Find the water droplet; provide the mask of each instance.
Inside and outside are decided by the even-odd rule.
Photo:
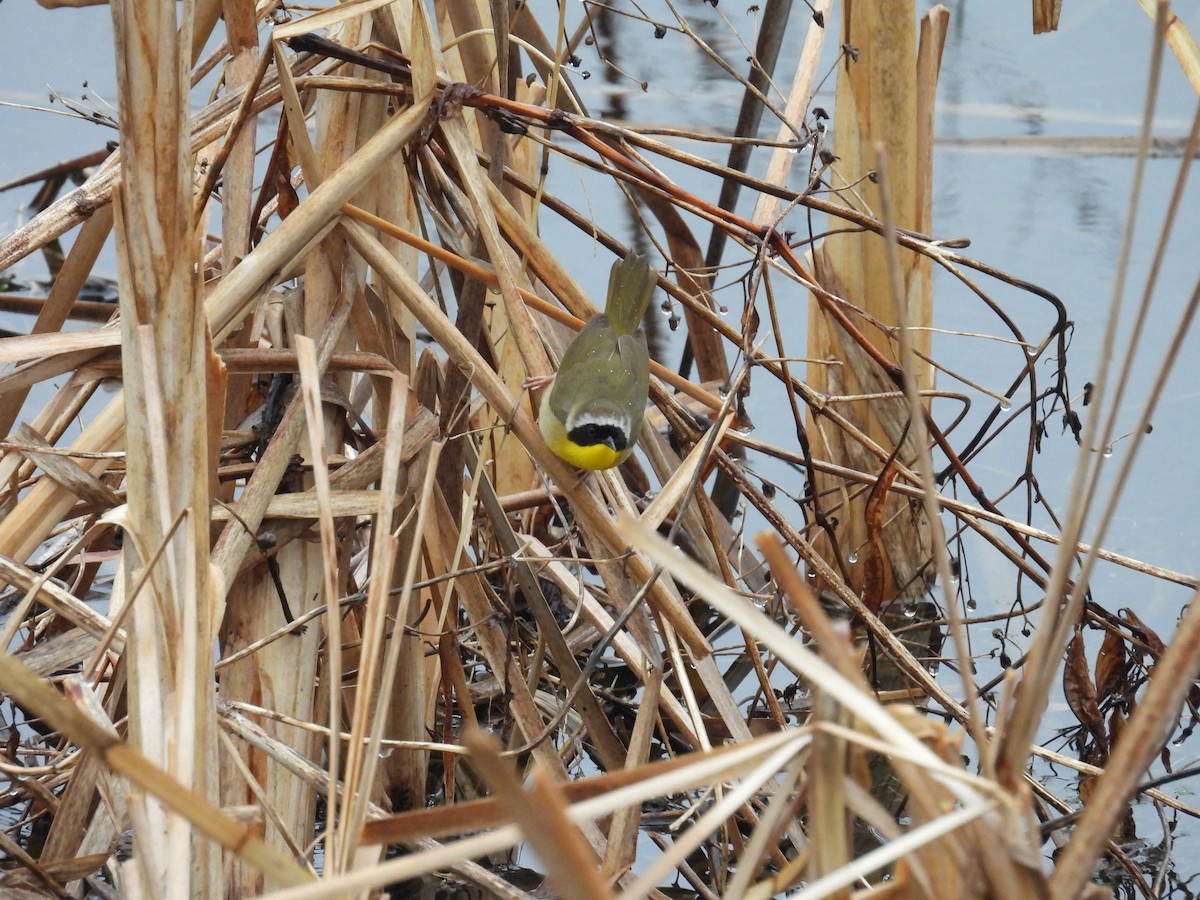
[[[910,602],[906,602],[903,611],[904,617],[910,619],[915,617],[917,613],[917,604]]]
[[[807,578],[814,580],[816,579],[816,572],[813,570],[808,570],[806,573]]]
[[[973,598],[968,598],[965,605],[968,610],[973,611],[977,608],[977,601]]]
[[[717,313],[720,317],[724,318],[728,316],[729,312],[729,307],[722,305],[717,307]]]
[[[1032,358],[1036,357],[1039,351],[1037,346],[1031,345],[1026,345],[1025,348],[1026,355]]]
[[[852,565],[856,564],[859,560],[859,556],[857,552],[852,552],[847,559],[848,563]]]
[[[1104,458],[1108,458],[1112,457],[1113,453],[1113,449],[1111,445],[1107,445],[1102,451],[1102,455]]]
[[[1012,403],[1008,398],[1004,397],[999,400],[999,408],[1001,412],[1006,412],[1010,411],[1012,407]]]

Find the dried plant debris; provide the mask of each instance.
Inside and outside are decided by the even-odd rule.
[[[0,892],[14,896],[341,896],[387,886],[399,897],[445,881],[487,896],[533,896],[503,861],[530,846],[554,896],[783,896],[1080,896],[1102,857],[1139,888],[1152,875],[1117,843],[1134,839],[1136,797],[1182,816],[1198,812],[1151,765],[1174,766],[1167,735],[1197,722],[1197,604],[1162,638],[1130,609],[1087,591],[1094,559],[1194,588],[1196,580],[1083,542],[1084,493],[1060,517],[1037,490],[1038,453],[1079,453],[1083,470],[1113,444],[1068,382],[1069,312],[1056,296],[930,235],[931,108],[946,21],[884,12],[916,78],[889,108],[860,109],[861,146],[840,131],[855,115],[812,106],[823,44],[839,42],[827,0],[788,18],[769,2],[743,59],[721,56],[707,31],[725,11],[589,4],[559,12],[533,4],[357,2],[320,8],[226,2],[220,22],[200,6],[113,1],[119,143],[3,188],[37,194],[30,219],[0,241],[0,307],[21,325],[0,339],[0,598],[3,773]],[[655,362],[639,448],[623,465],[583,477],[547,449],[535,420],[542,383],[604,289],[561,248],[569,231],[607,264],[636,249],[658,269],[650,346],[672,347],[658,304],[686,331],[686,363]],[[654,93],[619,68],[616,28],[703,54],[746,98],[731,137],[589,115],[581,81],[597,71]],[[958,336],[1011,359],[1011,380],[994,389],[936,359],[930,339],[933,274],[995,319],[997,333]],[[884,49],[863,41],[838,50],[838,109],[853,103]],[[914,123],[907,148],[876,155],[868,135]],[[792,71],[772,35],[788,25],[808,35]],[[1001,441],[1022,454],[1007,484],[985,462]],[[1059,737],[1043,720],[1052,701],[1078,721]],[[40,254],[50,273],[39,283],[11,267]],[[1039,772],[1077,772],[1077,794]],[[910,299],[911,321],[893,317],[895,291]],[[972,568],[989,552],[987,590]]]

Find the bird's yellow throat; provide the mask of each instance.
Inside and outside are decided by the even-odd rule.
[[[618,452],[606,443],[583,446],[571,440],[562,424],[552,415],[543,414],[539,420],[544,439],[551,450],[567,463],[578,468],[593,470],[603,470],[618,465],[627,456],[629,452]]]

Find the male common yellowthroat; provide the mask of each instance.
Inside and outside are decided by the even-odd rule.
[[[583,469],[602,470],[618,465],[630,455],[639,435],[648,395],[649,367],[647,341],[641,323],[657,281],[645,257],[632,252],[612,267],[605,312],[592,318],[569,345],[550,389],[544,393],[539,413],[539,428],[549,448],[567,463]]]

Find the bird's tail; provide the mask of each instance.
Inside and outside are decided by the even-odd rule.
[[[610,324],[620,334],[634,334],[640,326],[656,285],[656,276],[645,257],[632,251],[624,259],[614,263],[611,273],[605,311]]]

